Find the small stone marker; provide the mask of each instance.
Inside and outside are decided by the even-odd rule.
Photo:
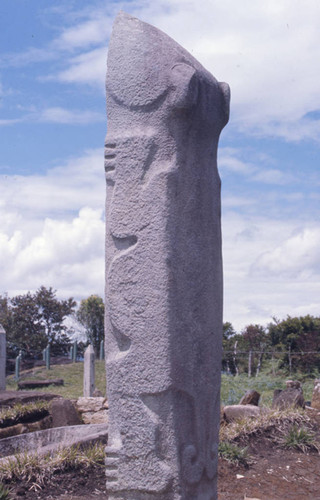
[[[110,500],[201,500],[215,500],[217,496],[217,475],[222,333],[222,276],[220,204],[220,181],[216,161],[219,134],[229,119],[229,85],[217,81],[196,59],[163,32],[121,11],[115,21],[108,49],[107,90],[108,131],[105,145],[106,199],[106,362],[109,410],[109,439],[106,451],[107,495]]]
[[[93,396],[93,393],[95,389],[95,355],[93,347],[90,343],[85,351],[84,356],[84,372],[83,389],[83,393],[84,397],[89,397]]]
[[[282,410],[289,408],[305,407],[305,402],[301,385],[302,384],[298,381],[287,380],[286,383],[286,389],[282,390],[278,389],[274,390],[273,400],[272,404],[272,408]]]
[[[6,388],[6,333],[4,329],[0,323],[0,390],[5,390]]]
[[[253,405],[257,406],[259,405],[260,395],[261,394],[254,390],[250,390],[245,393],[245,394],[241,399],[239,403],[239,405]]]
[[[316,409],[320,410],[320,379],[316,379],[314,382],[314,386],[312,398],[311,407]]]

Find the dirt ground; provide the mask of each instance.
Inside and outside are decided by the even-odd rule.
[[[275,445],[268,437],[261,435],[250,440],[247,444],[249,448],[250,464],[247,468],[230,464],[224,460],[219,460],[218,500],[228,500],[320,500],[320,455],[316,451],[306,454],[299,451],[286,450]],[[105,478],[104,467],[81,471],[71,471],[56,475],[41,488],[36,485],[18,483],[12,486],[12,499],[22,498],[28,500],[44,499],[49,500],[55,499],[64,500],[90,499],[105,498]],[[318,430],[320,429],[319,416],[316,423]]]

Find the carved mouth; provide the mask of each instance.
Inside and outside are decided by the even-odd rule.
[[[111,173],[115,171],[116,163],[115,165],[116,155],[115,149],[116,147],[116,143],[114,142],[109,142],[105,144],[105,153],[104,157],[105,157],[104,165],[105,171],[107,175],[106,180],[114,182],[114,177]]]

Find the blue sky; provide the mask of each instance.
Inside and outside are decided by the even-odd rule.
[[[238,330],[252,322],[267,324],[273,316],[319,314],[320,279],[320,227],[319,223],[320,187],[319,164],[320,140],[320,42],[319,27],[320,5],[318,0],[202,0],[166,0],[113,2],[108,0],[53,0],[49,2],[1,0],[0,9],[0,293],[17,294],[45,285],[55,287],[61,297],[73,296],[79,300],[94,292],[103,296],[104,277],[104,194],[103,147],[106,128],[104,84],[108,42],[114,17],[120,8],[163,30],[186,48],[219,80],[229,82],[232,94],[230,122],[222,133],[219,150],[219,169],[222,180],[222,211],[225,290],[225,320],[231,321]]]

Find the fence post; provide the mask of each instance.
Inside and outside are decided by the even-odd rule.
[[[90,344],[85,351],[84,356],[84,370],[83,389],[83,393],[84,397],[92,397],[95,387],[95,356],[93,346]]]
[[[4,329],[0,323],[0,390],[5,390],[6,388],[6,333]]]
[[[74,341],[73,348],[73,362],[77,362],[77,341]]]
[[[73,353],[74,347],[72,346],[74,345],[70,346],[69,357],[70,360],[73,360]]]
[[[43,349],[42,353],[43,357],[43,361],[46,361],[46,349],[47,348]]]
[[[101,340],[100,344],[100,348],[99,359],[101,360],[105,359],[104,344],[104,340]]]
[[[15,362],[15,380],[18,381],[20,377],[20,366],[21,358],[20,354],[16,357]]]
[[[45,353],[46,369],[49,370],[50,368],[50,345],[48,345],[45,351],[46,351]]]

